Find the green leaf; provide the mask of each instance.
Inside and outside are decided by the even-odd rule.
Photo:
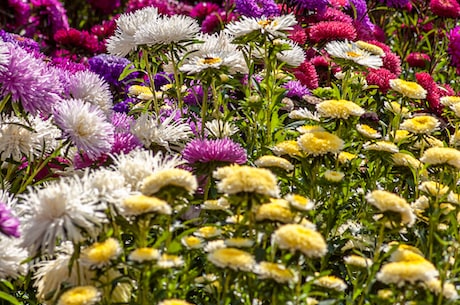
[[[16,299],[16,298],[11,295],[7,294],[6,292],[0,291],[0,299],[6,300],[7,301],[11,304],[16,305],[21,305],[24,303],[22,303]]]

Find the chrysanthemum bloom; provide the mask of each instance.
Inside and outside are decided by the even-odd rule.
[[[297,282],[297,275],[294,270],[289,269],[285,266],[281,264],[274,263],[262,261],[257,264],[255,268],[254,273],[256,273],[260,279],[271,279],[281,284],[293,282]]]
[[[236,7],[235,8],[236,12],[244,16],[253,17],[260,18],[258,17],[266,16],[271,17],[280,15],[280,10],[278,6],[275,1],[271,0],[253,0],[249,1],[245,0],[236,0],[235,3]]]
[[[187,144],[182,152],[183,158],[192,166],[201,164],[214,162],[221,165],[237,163],[238,164],[244,164],[247,160],[246,151],[241,145],[228,138],[223,139],[205,140],[197,139],[193,140]]]
[[[77,149],[87,154],[89,158],[96,159],[104,154],[109,153],[112,147],[114,140],[114,127],[107,121],[106,116],[98,107],[85,102],[79,99],[72,99],[68,100],[64,100],[54,107],[54,120],[57,126],[62,129],[65,135],[76,145]]]
[[[142,183],[141,192],[147,196],[151,196],[160,191],[162,188],[173,187],[182,189],[190,194],[194,193],[198,187],[197,178],[191,173],[189,171],[177,168],[172,168],[155,172],[151,175],[145,178]]]
[[[390,86],[389,81],[398,77],[396,75],[385,68],[380,68],[378,69],[369,69],[369,71],[367,75],[366,76],[366,81],[368,85],[374,85],[378,86],[380,91],[385,94],[386,94],[391,87]]]
[[[248,166],[243,166],[233,165],[219,168],[213,173],[213,177],[220,181],[217,184],[217,188],[219,192],[231,195],[242,192],[255,193],[275,197],[279,197],[280,190],[277,184],[277,178],[270,170],[261,168],[256,168]]]
[[[460,4],[455,0],[430,0],[430,9],[432,13],[440,17],[449,18],[456,18],[460,17]]]
[[[15,239],[5,238],[1,237],[0,240],[0,249],[3,249],[0,253],[0,278],[5,279],[7,278],[12,279],[16,279],[22,275],[26,275],[28,271],[28,264],[24,263],[29,256],[27,249],[20,246],[20,239]]]
[[[317,43],[326,41],[341,40],[353,40],[357,38],[357,33],[355,27],[351,24],[347,22],[335,21],[321,21],[309,27],[309,38],[313,43]]]
[[[184,300],[176,299],[166,299],[168,300],[164,300],[157,304],[160,305],[193,305],[193,304],[188,302]]]
[[[457,104],[454,104],[449,107],[454,113],[457,117],[460,117],[460,103],[455,103]]]
[[[288,140],[275,144],[272,148],[272,150],[277,156],[288,155],[292,157],[297,156],[299,157],[303,155],[301,151],[300,145],[299,145],[297,141],[293,140]]]
[[[376,207],[382,212],[394,212],[399,214],[401,218],[401,222],[406,225],[410,227],[415,223],[415,216],[412,211],[411,206],[402,198],[395,194],[391,193],[387,191],[379,190],[375,190],[370,193],[366,195],[366,200],[371,204]]]
[[[293,164],[286,159],[285,158],[269,155],[265,155],[260,157],[253,163],[258,167],[262,167],[267,168],[273,167],[282,169],[286,171],[290,171],[294,169],[294,168]]]
[[[429,194],[430,196],[439,197],[447,195],[449,191],[449,187],[437,182],[433,181],[423,181],[418,187],[418,189],[425,193]]]
[[[298,210],[305,211],[312,210],[315,206],[314,202],[308,198],[301,195],[295,194],[289,194],[284,197],[289,203],[292,207]]]
[[[424,152],[420,160],[424,163],[432,165],[447,164],[451,165],[460,170],[460,151],[454,148],[444,147],[433,147],[424,151]]]
[[[327,251],[327,245],[322,235],[316,231],[297,224],[286,224],[277,229],[272,236],[272,242],[277,245],[281,249],[286,249],[292,252],[299,251],[308,257],[321,257],[325,255]]]
[[[317,113],[313,113],[305,107],[304,108],[300,108],[292,110],[289,114],[289,118],[293,119],[294,120],[309,120],[320,121],[320,119]]]
[[[272,202],[263,204],[258,207],[255,212],[255,217],[256,221],[261,221],[266,220],[285,223],[289,223],[293,221],[294,215],[290,209],[287,201],[283,204],[277,201]]]
[[[460,66],[460,26],[455,26],[449,33],[448,37],[449,41],[447,50],[450,57],[451,62],[454,67],[459,68]]]
[[[347,287],[347,285],[342,279],[332,275],[328,275],[326,276],[322,276],[318,278],[313,281],[313,284],[326,288],[331,289],[338,291],[344,291]]]
[[[358,255],[353,254],[348,256],[347,256],[343,259],[345,263],[345,264],[362,268],[369,268],[373,263],[373,261],[371,259],[363,257]]]
[[[440,103],[443,105],[448,107],[458,103],[460,103],[460,96],[444,96],[440,98]]]
[[[327,181],[335,183],[342,181],[345,175],[344,173],[339,171],[327,170],[328,171],[324,172],[324,177]]]
[[[403,79],[393,79],[389,81],[389,82],[391,89],[403,95],[403,96],[415,99],[425,99],[427,95],[427,91],[421,86],[415,82],[402,80]]]
[[[397,102],[391,102],[389,103],[387,102],[384,103],[384,108],[389,111],[395,114],[399,115],[404,118],[405,117],[409,116],[410,112],[408,108],[407,107],[403,107]]]
[[[286,38],[286,32],[293,29],[293,27],[297,22],[294,15],[288,14],[289,15],[276,16],[272,18],[268,18],[264,16],[259,18],[255,18],[243,16],[240,20],[231,23],[227,25],[225,31],[232,35],[236,38],[250,34],[255,32],[259,32],[264,35],[268,35],[269,39],[278,38]]]
[[[137,85],[133,85],[128,88],[128,93],[133,96],[135,96],[139,99],[149,101],[147,100],[151,100],[154,98],[154,94],[151,89],[151,88],[147,86]]]
[[[182,257],[177,255],[166,254],[162,254],[158,260],[157,264],[159,268],[165,269],[182,267],[184,265],[184,261]]]
[[[345,100],[325,100],[316,105],[316,108],[320,115],[320,116],[328,118],[332,118],[347,119],[351,116],[361,116],[366,111],[361,107],[353,102]]]
[[[230,204],[226,198],[222,197],[216,200],[206,200],[201,206],[202,209],[209,210],[226,210],[230,208]]]
[[[234,238],[229,238],[224,240],[225,246],[229,247],[238,248],[249,248],[253,246],[255,242],[251,239],[239,237],[232,237]]]
[[[300,136],[297,141],[302,151],[308,155],[317,156],[324,155],[330,153],[339,153],[343,149],[344,145],[344,141],[337,136],[328,132],[319,132],[307,133]]]
[[[362,135],[367,138],[373,139],[377,139],[381,137],[381,136],[380,132],[379,132],[370,126],[366,124],[357,124],[356,126],[356,130]]]
[[[405,283],[415,284],[420,281],[421,282],[427,282],[436,278],[439,274],[434,265],[428,261],[424,259],[420,259],[418,260],[414,260],[391,262],[383,265],[379,272],[376,274],[376,279],[386,284],[395,284],[399,287],[403,287]]]
[[[377,69],[381,67],[383,63],[381,55],[375,55],[367,50],[360,48],[356,43],[347,41],[333,41],[326,44],[325,49],[331,56],[342,59],[367,67]]]
[[[415,134],[430,134],[439,128],[440,123],[438,119],[432,116],[426,115],[416,116],[416,117],[404,120],[400,125],[400,129],[407,130]]]
[[[275,44],[283,45],[283,46],[288,49],[284,49],[276,54],[277,59],[285,64],[290,67],[297,67],[305,61],[305,53],[302,47],[297,44],[293,42],[288,40],[281,39],[279,40],[275,40]]]
[[[369,151],[380,151],[392,153],[396,153],[400,151],[399,150],[398,146],[391,142],[387,141],[378,141],[373,143],[369,142],[368,142],[363,145],[364,150]]]
[[[213,238],[218,236],[221,235],[222,231],[222,230],[217,227],[213,226],[202,226],[204,227],[200,227],[194,234],[200,237],[207,239]]]
[[[406,153],[399,152],[392,155],[392,160],[394,164],[394,165],[399,166],[408,167],[412,169],[419,169],[424,165],[420,161],[411,155],[407,153]]]
[[[240,270],[243,271],[253,271],[255,266],[256,262],[254,258],[250,253],[234,248],[220,248],[208,254],[207,259],[212,263],[217,266],[221,268],[228,268],[232,269],[236,271]]]
[[[95,304],[99,301],[101,297],[101,293],[97,289],[96,287],[92,286],[79,286],[70,289],[66,291],[61,295],[57,304],[60,305],[91,305]]]
[[[306,133],[322,131],[327,131],[322,126],[318,125],[304,125],[296,128],[296,130],[302,134]]]
[[[142,248],[138,248],[134,250],[129,254],[128,259],[132,261],[135,261],[139,263],[147,262],[149,261],[158,260],[160,256],[160,253],[158,249],[148,247],[144,247]]]
[[[427,54],[419,52],[413,52],[409,54],[406,59],[407,62],[410,67],[417,67],[424,68],[431,60],[430,56]]]
[[[11,211],[10,210],[4,203],[0,202],[0,232],[7,236],[17,237],[16,238],[20,237],[19,224],[19,220],[15,217],[13,216]]]
[[[90,264],[92,266],[100,267],[104,266],[108,264],[113,260],[117,258],[121,254],[122,250],[119,241],[113,238],[109,238],[102,242],[97,242],[82,250],[82,260],[86,263]]]
[[[429,290],[437,295],[441,295],[448,300],[457,300],[459,297],[457,290],[455,285],[449,282],[443,282],[442,284],[441,280],[437,279],[431,279],[431,280],[424,282],[423,285],[425,287]]]
[[[206,130],[209,131],[210,135],[211,135],[216,138],[228,138],[239,131],[239,130],[235,125],[230,122],[221,120],[220,120],[215,119],[211,121],[207,121],[205,124]]]
[[[299,66],[293,70],[293,73],[297,80],[298,80],[309,89],[314,89],[318,87],[318,74],[315,67],[310,60],[306,60],[302,63]]]
[[[121,205],[122,209],[122,214],[129,216],[135,216],[144,214],[149,213],[154,213],[170,215],[173,211],[167,202],[158,198],[140,194],[138,195],[133,195],[124,199]]]

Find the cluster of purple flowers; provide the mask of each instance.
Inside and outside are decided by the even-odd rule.
[[[16,238],[20,237],[19,224],[20,226],[19,220],[15,217],[13,216],[11,211],[10,210],[4,203],[0,203],[0,232],[7,236],[16,237]]]

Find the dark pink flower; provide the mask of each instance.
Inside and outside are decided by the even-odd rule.
[[[419,83],[427,92],[426,99],[428,103],[429,111],[439,116],[442,114],[442,110],[443,106],[440,102],[439,88],[433,78],[429,73],[425,72],[415,74],[418,85]]]
[[[356,30],[352,24],[344,22],[336,21],[323,21],[313,25],[308,29],[309,35],[309,39],[314,43],[326,42],[334,40],[354,40],[357,36]]]
[[[419,52],[413,52],[409,54],[406,59],[407,62],[410,67],[416,67],[425,68],[427,63],[429,63],[431,60],[430,56],[427,54]]]
[[[451,18],[456,18],[460,17],[460,7],[459,3],[455,0],[431,0],[430,3],[430,9],[432,13],[440,17]]]
[[[304,85],[309,89],[315,89],[319,86],[318,81],[318,75],[315,67],[309,60],[305,60],[301,65],[293,70],[293,73],[296,78]]]
[[[379,87],[379,89],[382,93],[386,94],[390,88],[389,81],[398,77],[395,74],[388,70],[384,68],[379,68],[381,69],[369,69],[369,71],[367,75],[366,76],[366,80],[369,86],[370,85],[375,85]]]

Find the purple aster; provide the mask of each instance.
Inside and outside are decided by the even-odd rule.
[[[114,126],[110,123],[106,121],[106,116],[100,108],[94,105],[87,103],[80,99],[69,99],[61,102],[54,107],[54,119],[56,124],[71,141],[76,146],[79,151],[84,152],[92,161],[111,151],[114,140]]]
[[[103,77],[109,84],[116,86],[120,84],[119,78],[122,73],[127,66],[133,64],[129,60],[125,58],[107,54],[100,54],[93,57],[88,60],[89,69]],[[132,79],[138,77],[138,72],[133,72],[124,79],[127,80]]]
[[[60,100],[59,96],[63,91],[60,79],[56,69],[47,65],[44,61],[36,58],[22,48],[11,43],[3,43],[8,48],[9,56],[9,60],[0,73],[0,96],[3,97],[11,93],[12,101],[21,103],[25,111],[29,112],[33,115],[40,113],[44,115],[50,114],[53,106]]]
[[[136,148],[139,148],[143,146],[142,142],[134,135],[130,133],[124,132],[126,133],[115,133],[114,136],[114,142],[112,148],[111,153],[116,155],[122,153],[127,154],[131,151]]]
[[[127,113],[130,111],[131,105],[136,103],[139,101],[134,98],[128,98],[123,101],[114,104],[113,109],[115,112],[122,113]]]
[[[203,97],[203,90],[201,86],[200,85],[196,85],[191,87],[187,89],[186,94],[183,99],[183,100],[185,104],[194,106],[195,105],[200,105],[202,101]]]
[[[457,26],[452,29],[449,33],[449,35],[448,52],[451,58],[451,62],[453,66],[457,68],[457,69],[460,68],[460,26]]]
[[[316,10],[316,11],[320,12],[324,11],[327,7],[328,3],[328,0],[295,0],[293,1],[297,6],[298,4],[299,8],[308,10],[312,11]]]
[[[111,122],[112,124],[115,128],[115,132],[127,132],[129,131],[131,126],[134,122],[135,121],[133,117],[128,115],[125,113],[113,112],[111,118]]]
[[[18,35],[19,34],[10,33],[3,30],[0,30],[0,38],[4,41],[13,43],[21,47],[27,51],[34,54],[35,57],[43,57],[43,54],[40,53],[40,47],[39,43],[34,40],[33,39]]]
[[[410,3],[410,0],[379,0],[379,2],[384,4],[389,7],[398,8],[402,8],[406,6],[406,5]]]
[[[7,236],[12,236],[17,238],[20,237],[19,226],[19,220],[13,216],[11,212],[7,206],[3,203],[0,203],[0,232],[6,235]]]
[[[280,16],[280,10],[277,4],[272,0],[235,0],[236,9],[235,10],[242,15],[250,17],[258,18],[264,16],[269,17],[276,16]]]
[[[171,83],[173,78],[174,78],[173,74],[168,73],[164,72],[160,72],[156,74],[155,73],[154,80],[155,90],[161,90],[159,89],[163,86]]]
[[[11,27],[20,28],[26,26],[28,22],[28,20],[31,14],[30,4],[26,2],[28,1],[20,0],[8,0],[8,4],[9,8],[6,8],[6,12],[10,12],[12,8],[14,12],[14,17],[12,18],[14,23]]]
[[[227,138],[223,139],[215,139],[211,140],[203,139],[205,140],[197,139],[193,140],[186,145],[182,153],[184,159],[191,165],[195,166],[203,163],[218,162],[216,163],[244,164],[247,160],[246,150],[239,144]]]
[[[62,2],[58,0],[31,0],[31,4],[41,10],[40,13],[42,15],[46,18],[46,25],[51,28],[52,36],[58,29],[69,29],[69,25],[65,9]]]
[[[286,90],[287,88],[286,97],[290,98],[295,97],[301,98],[306,95],[310,95],[310,90],[299,81],[297,80],[287,81],[283,86]]]

